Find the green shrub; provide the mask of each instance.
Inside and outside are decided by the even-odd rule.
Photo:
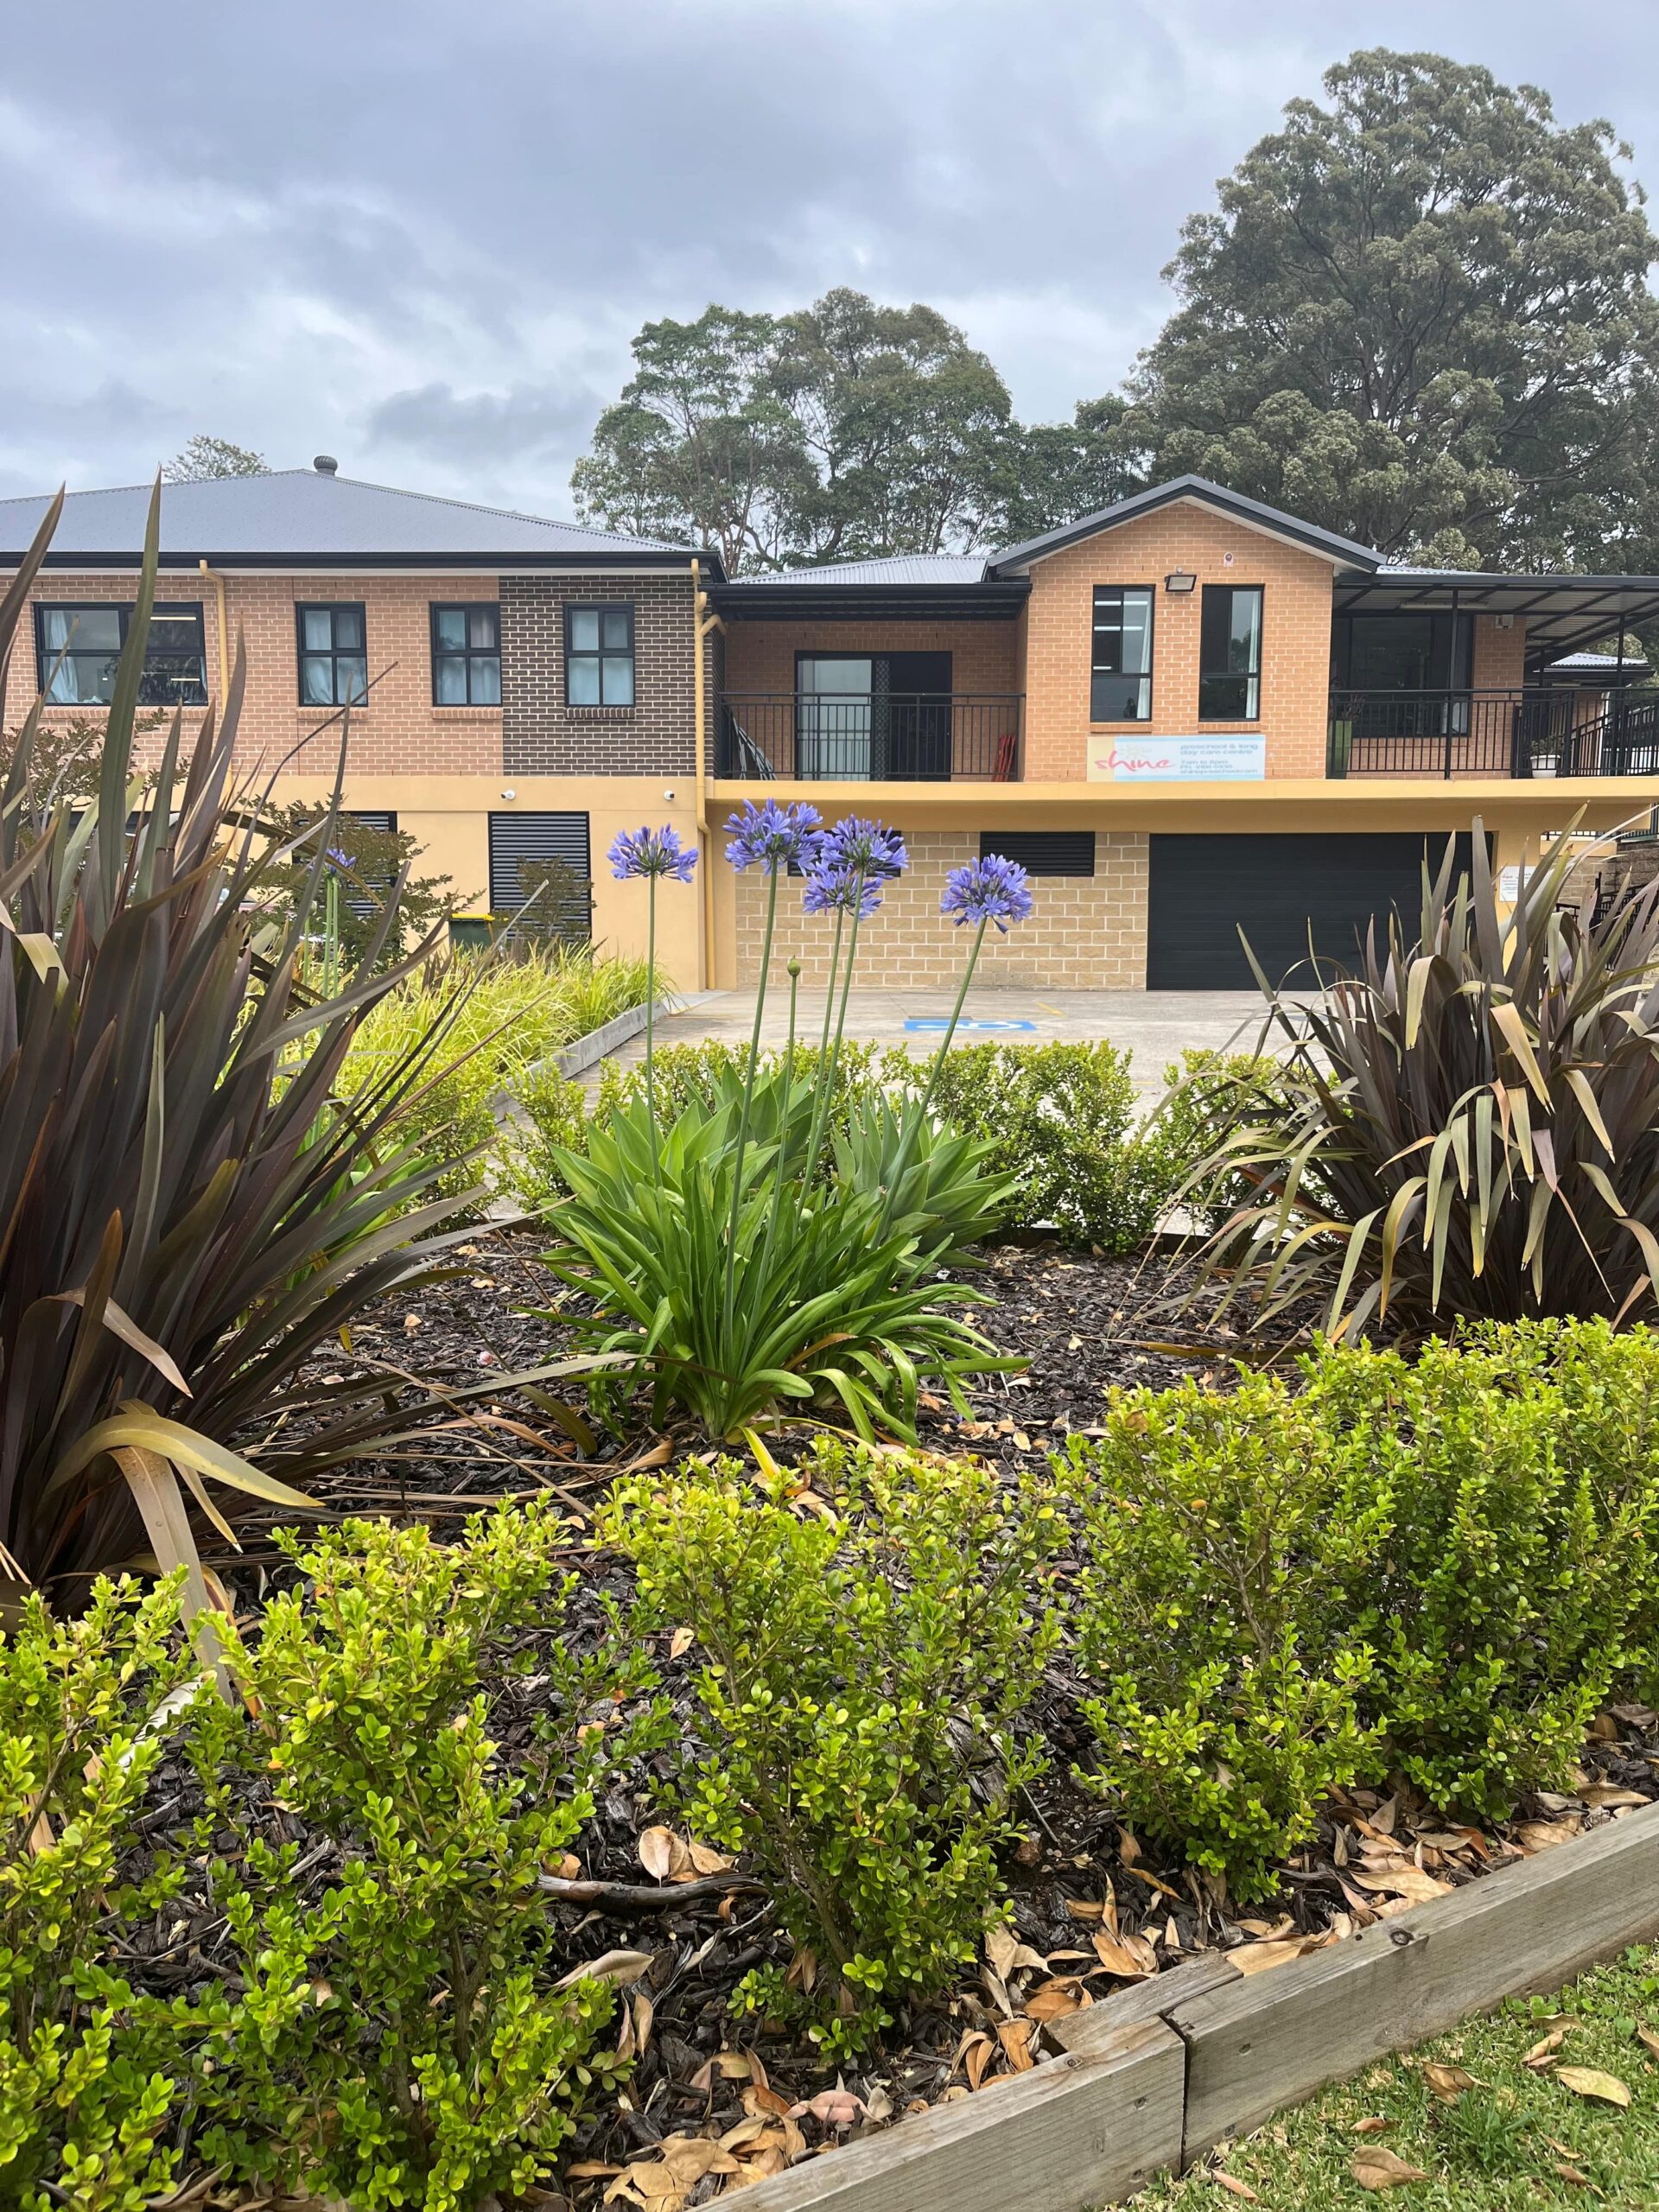
[[[1279,1064],[1249,1052],[1225,1054],[1211,1050],[1189,1050],[1164,1071],[1165,1091],[1143,1125],[1141,1140],[1147,1182],[1157,1192],[1160,1211],[1176,1205],[1204,1229],[1218,1229],[1237,1207],[1253,1202],[1255,1186],[1237,1170],[1204,1176],[1203,1170],[1241,1127],[1269,1122],[1281,1109]]]
[[[705,1740],[686,1772],[683,1802],[697,1831],[748,1857],[774,1889],[787,1931],[814,1956],[820,1979],[757,1972],[740,1991],[743,2004],[770,2014],[804,2016],[828,2056],[855,2050],[893,2020],[897,2006],[941,1989],[973,1955],[998,1903],[997,1847],[1018,1825],[1012,1798],[1041,1770],[1043,1756],[1021,1726],[1056,1634],[1045,1603],[1046,1564],[1061,1530],[1044,1486],[1033,1479],[1009,1490],[982,1465],[861,1454],[824,1444],[796,1479],[771,1471],[756,1484],[730,1459],[663,1483],[640,1479],[621,1488],[605,1520],[605,1535],[633,1559],[648,1616],[693,1630],[705,1662],[697,1683]],[[812,1514],[796,1504],[804,1480],[817,1485]]]
[[[1128,1052],[1105,1043],[1055,1042],[1031,1046],[988,1043],[954,1048],[943,1060],[933,1096],[932,1110],[943,1122],[988,1144],[991,1171],[1020,1177],[1016,1219],[1022,1224],[1055,1222],[1071,1240],[1114,1254],[1135,1249],[1154,1227],[1163,1194],[1136,1131],[1136,1101]],[[880,1060],[880,1078],[891,1087],[918,1087],[925,1075],[902,1050],[893,1050]]]
[[[257,1643],[231,1656],[246,1703],[227,1707],[180,1654],[175,1584],[147,1598],[100,1583],[84,1618],[66,1627],[34,1605],[0,1649],[0,2197],[45,2212],[49,2182],[86,2212],[130,2212],[164,2199],[183,2171],[219,2167],[229,2184],[347,2200],[365,2212],[409,2206],[451,2212],[543,2180],[587,2087],[619,2071],[603,2047],[609,1990],[561,1973],[537,1881],[590,1815],[595,1777],[664,1739],[654,1707],[619,1717],[650,1681],[620,1620],[579,1658],[567,1622],[566,1533],[550,1514],[506,1508],[446,1548],[423,1531],[353,1523],[305,1546],[285,1539],[302,1582],[272,1602]],[[135,1928],[165,1910],[184,1923],[228,1923],[234,1974],[168,2000],[132,1989],[119,1971]],[[200,1808],[172,1855],[134,1823],[159,1758],[183,1751],[198,1775]],[[490,1738],[486,1691],[533,1669],[541,1714],[531,1747],[507,1762]],[[299,1860],[331,1859],[327,1888],[296,1882]],[[141,1884],[118,1884],[136,1846],[156,1862]]]
[[[1167,1145],[1137,1131],[1128,1054],[1106,1044],[1052,1043],[1035,1046],[989,1044],[953,1048],[941,1065],[930,1109],[936,1122],[984,1146],[985,1173],[996,1179],[1018,1179],[1007,1218],[1013,1223],[1056,1222],[1071,1240],[1116,1253],[1142,1243],[1191,1158],[1169,1164]],[[544,1205],[566,1194],[557,1154],[585,1148],[588,1129],[645,1096],[645,1069],[603,1065],[590,1118],[582,1124],[575,1098],[555,1086],[519,1088],[528,1126],[511,1141],[509,1170],[516,1192],[528,1205]],[[902,1049],[842,1042],[826,1122],[825,1167],[849,1137],[855,1108],[869,1113],[875,1101],[919,1096],[931,1071]],[[654,1061],[659,1114],[667,1121],[696,1101],[711,1107],[742,1082],[747,1048],[712,1040],[659,1049]],[[810,1083],[821,1067],[816,1044],[797,1047],[793,1066]],[[760,1070],[775,1078],[785,1063],[775,1049],[760,1055]]]
[[[1604,1323],[1478,1329],[1451,1344],[1431,1338],[1414,1359],[1361,1350],[1329,1355],[1309,1366],[1310,1408],[1333,1441],[1369,1454],[1381,1521],[1374,1554],[1351,1573],[1344,1600],[1354,1633],[1378,1652],[1374,1704],[1396,1766],[1439,1806],[1502,1818],[1528,1789],[1561,1787],[1581,1751],[1590,1719],[1634,1653],[1652,1649],[1656,1529],[1659,1525],[1659,1431],[1651,1406],[1659,1386],[1659,1343],[1643,1331],[1621,1339]]]
[[[101,1925],[113,1909],[148,1916],[165,1885],[137,1895],[117,1887],[117,1867],[156,1768],[211,1688],[194,1661],[180,1651],[177,1575],[142,1597],[131,1580],[95,1581],[86,1610],[73,1621],[55,1620],[32,1594],[11,1632],[0,1636],[0,2201],[41,2212],[55,2202],[47,2185],[73,2191],[69,2201],[90,2212],[129,2212],[168,2196],[179,2177],[181,2151],[167,2139],[180,2082],[194,2063],[182,2058],[183,2008],[169,2036],[163,2023],[137,2026],[130,1986],[103,1963]]]
[[[1246,1900],[1273,1888],[1274,1866],[1311,1834],[1320,1796],[1381,1766],[1374,1730],[1360,1714],[1373,1663],[1363,1641],[1352,1636],[1339,1596],[1357,1562],[1362,1574],[1374,1548],[1378,1516],[1363,1449],[1344,1451],[1311,1404],[1272,1379],[1253,1378],[1226,1397],[1190,1384],[1164,1393],[1136,1392],[1114,1402],[1099,1440],[1070,1440],[1065,1484],[1080,1512],[1084,1560],[1072,1608],[1073,1632],[1097,1751],[1082,1781],[1121,1800],[1135,1828],[1176,1846],[1190,1861],[1226,1877],[1234,1896]]]
[[[1652,1671],[1658,1652],[1659,1339],[1599,1323],[1494,1325],[1404,1355],[1326,1345],[1303,1361],[1300,1389],[1257,1376],[1225,1397],[1188,1388],[1115,1400],[1101,1440],[1072,1440],[1065,1465],[1085,1536],[1073,1626],[1099,1749],[1090,1778],[1122,1797],[1131,1817],[1249,1894],[1268,1881],[1273,1863],[1309,1833],[1319,1793],[1359,1775],[1401,1774],[1440,1808],[1486,1818],[1505,1818],[1525,1792],[1567,1782],[1592,1716],[1625,1671]]]

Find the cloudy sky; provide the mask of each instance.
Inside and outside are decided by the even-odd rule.
[[[189,0],[161,13],[120,0],[62,0],[10,14],[0,91],[0,493],[140,480],[199,429],[257,447],[277,467],[333,451],[348,474],[554,513],[569,512],[569,466],[627,372],[627,340],[645,318],[694,315],[709,302],[782,309],[839,283],[944,308],[1001,367],[1023,417],[1053,418],[1116,382],[1167,311],[1160,275],[1183,218],[1327,64],[1368,41],[1440,50],[1548,90],[1563,120],[1607,114],[1635,148],[1635,174],[1659,188],[1659,0]]]

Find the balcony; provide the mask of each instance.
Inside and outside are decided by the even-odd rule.
[[[1649,693],[1591,695],[1605,703],[1589,712],[1586,696],[1567,686],[1499,690],[1341,690],[1332,693],[1326,773],[1332,777],[1517,778],[1659,776],[1659,697]]]
[[[943,693],[842,694],[798,692],[723,694],[719,702],[715,774],[723,779],[759,780],[922,782],[1020,780],[1022,772],[1023,696]]]

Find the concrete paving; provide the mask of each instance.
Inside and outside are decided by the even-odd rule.
[[[1013,1042],[1105,1039],[1129,1052],[1138,1096],[1147,1103],[1162,1091],[1164,1070],[1187,1049],[1251,1049],[1261,1032],[1262,1001],[1255,992],[1154,992],[1123,990],[1029,990],[988,987],[971,990],[954,1042],[962,1046],[1000,1039]],[[953,990],[854,990],[849,1004],[846,1034],[860,1041],[905,1047],[919,1058],[936,1049],[955,1000]],[[656,1025],[660,1044],[717,1040],[747,1046],[754,1019],[753,990],[709,993]],[[781,1046],[788,1032],[787,985],[769,991],[760,1033],[763,1045]],[[815,1039],[822,1029],[825,999],[822,992],[800,995],[799,1033]],[[635,1038],[615,1056],[625,1065],[643,1059],[643,1038]]]

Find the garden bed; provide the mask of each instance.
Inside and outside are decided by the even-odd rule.
[[[683,2193],[696,2202],[715,2188],[1020,2075],[1066,2047],[1069,2027],[1101,1999],[1205,1958],[1238,1953],[1274,1962],[1317,1949],[1605,1826],[1624,1808],[1659,1799],[1659,1717],[1633,1703],[1599,1714],[1570,1789],[1523,1798],[1510,1822],[1448,1826],[1407,1789],[1333,1793],[1313,1839],[1282,1866],[1273,1898],[1246,1909],[1230,1904],[1224,1884],[1142,1842],[1119,1814],[1071,1778],[1091,1743],[1068,1661],[1045,1666],[1029,1719],[1046,1741],[1050,1770],[1025,1798],[1022,1834],[1003,1865],[1013,1930],[938,2001],[913,2009],[874,2054],[830,2070],[805,2039],[732,2019],[732,1993],[755,1967],[798,1963],[766,1894],[682,1827],[670,1843],[661,1805],[675,1761],[671,1751],[639,1763],[610,1789],[554,1880],[594,1886],[550,1897],[560,1956],[574,1967],[621,1952],[633,2071],[624,2094],[590,2105],[567,2162],[576,2197],[595,2202],[629,2172],[624,2199],[653,2203],[672,2179],[676,2138],[731,2140],[721,2166]],[[1069,1433],[1089,1434],[1114,1384],[1164,1385],[1192,1376],[1225,1389],[1241,1340],[1188,1301],[1191,1283],[1164,1254],[1109,1262],[1036,1243],[999,1248],[984,1278],[999,1294],[982,1319],[992,1340],[1030,1361],[1027,1374],[985,1378],[967,1422],[942,1402],[928,1405],[923,1440],[939,1452],[977,1453],[1017,1476]],[[554,1487],[578,1523],[594,1511],[617,1472],[668,1465],[692,1443],[649,1433],[570,1438],[504,1394],[499,1427],[456,1426],[389,1457],[340,1468],[316,1485],[330,1510],[425,1521],[444,1535],[488,1500]],[[538,1363],[569,1348],[558,1329],[524,1311],[550,1296],[533,1234],[482,1231],[457,1255],[470,1273],[401,1300],[353,1338],[358,1357],[454,1386]],[[163,1989],[202,1975],[232,1976],[205,1894],[124,1962],[126,1972]],[[591,1649],[608,1633],[605,1601],[626,1604],[632,1586],[625,1561],[573,1545],[569,1562],[581,1578],[569,1631]],[[246,1832],[296,1846],[300,1892],[321,1895],[337,1857],[264,1797],[244,1804]],[[536,1675],[505,1677],[493,1693],[489,1729],[510,1760],[528,1745],[536,1711]],[[691,1676],[698,1656],[664,1634],[652,1650],[683,1743],[698,1738]],[[158,1779],[150,1819],[158,1844],[194,1810],[188,1779],[171,1770]],[[217,1560],[233,1591],[256,1599],[265,1567],[287,1568],[252,1541],[247,1557]],[[809,1439],[804,1427],[769,1440],[780,1461]]]

